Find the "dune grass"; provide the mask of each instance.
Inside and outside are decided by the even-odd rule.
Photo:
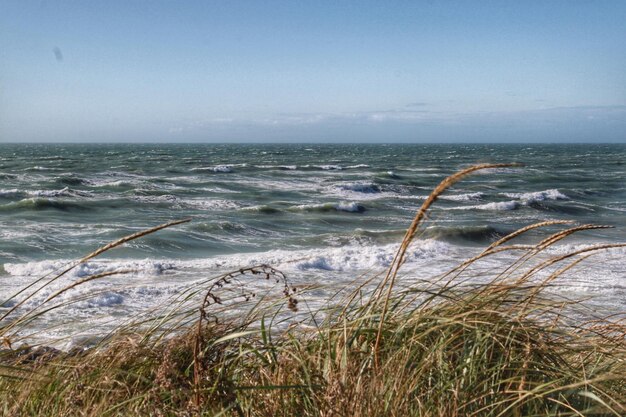
[[[625,244],[601,244],[554,256],[545,250],[573,234],[601,226],[552,221],[530,225],[505,237],[440,277],[419,277],[411,287],[395,285],[402,278],[403,255],[421,228],[428,209],[449,186],[475,170],[502,167],[507,165],[479,165],[445,179],[419,209],[387,273],[364,280],[324,309],[323,321],[310,320],[294,326],[283,326],[280,318],[297,310],[302,291],[293,287],[282,273],[267,265],[250,267],[211,279],[179,296],[180,303],[162,308],[117,329],[91,349],[62,352],[50,349],[16,346],[21,331],[53,307],[57,296],[101,275],[84,278],[51,295],[44,304],[24,313],[19,308],[25,299],[66,273],[68,269],[40,280],[14,296],[18,301],[0,318],[0,336],[6,348],[0,352],[0,415],[11,416],[500,416],[626,416],[626,327],[614,318],[596,318],[578,302],[559,297],[549,290],[553,281],[590,256]],[[475,282],[476,266],[503,251],[519,254],[516,262],[481,276],[480,285]],[[561,228],[533,245],[511,244],[519,235],[547,228]],[[277,284],[276,298],[257,297],[249,280],[268,280]],[[248,313],[235,318],[222,315],[227,304],[239,300],[254,302]],[[82,259],[79,263],[120,244],[181,222],[174,222],[115,241]],[[367,283],[374,285],[374,290],[364,291]]]

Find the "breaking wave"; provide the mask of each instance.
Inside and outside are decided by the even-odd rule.
[[[345,201],[336,203],[308,204],[293,206],[289,209],[292,211],[300,211],[323,212],[333,211],[352,212],[357,213],[365,211],[366,207],[356,202]]]

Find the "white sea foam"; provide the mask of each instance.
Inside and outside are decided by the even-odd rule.
[[[338,247],[330,247],[295,250],[274,250],[263,252],[224,255],[206,258],[183,260],[144,259],[126,260],[91,260],[81,264],[65,275],[65,278],[73,281],[96,274],[122,270],[132,270],[135,276],[156,276],[203,270],[208,274],[212,271],[235,270],[243,267],[262,264],[268,264],[286,271],[315,269],[341,271],[356,271],[373,268],[384,268],[389,266],[397,250],[398,244],[376,245],[365,245],[354,244]],[[71,262],[67,260],[55,260],[53,261],[38,261],[23,263],[5,263],[4,268],[12,277],[40,277],[66,267]],[[406,258],[407,262],[421,262],[451,255],[454,251],[451,244],[435,240],[428,239],[416,242],[409,248]]]
[[[485,204],[450,208],[452,210],[483,210],[506,211],[515,210],[523,206],[527,206],[533,203],[548,200],[565,200],[570,198],[556,189],[543,190],[545,191],[521,193],[501,193],[499,194],[516,200],[497,202],[491,202]],[[466,201],[479,200],[484,197],[484,193],[468,193],[455,196],[441,196],[441,198],[456,201]]]
[[[9,189],[4,189],[0,190],[0,197],[22,197],[26,196],[31,197],[54,198],[59,197],[86,197],[91,196],[91,192],[85,191],[73,190],[66,186],[65,188],[57,190],[31,190]]]
[[[441,171],[441,169],[439,168],[433,168],[425,167],[421,168],[409,167],[401,167],[400,169],[408,171],[417,172],[439,171]]]
[[[344,168],[338,165],[326,164],[328,165],[314,165],[313,167],[324,170],[343,170]]]
[[[213,172],[228,173],[233,172],[233,170],[232,166],[228,165],[220,165],[213,167]]]
[[[336,210],[340,211],[353,212],[358,212],[362,211],[366,208],[360,204],[356,202],[341,202],[335,205]]]
[[[63,168],[53,167],[36,166],[32,166],[34,167],[26,168],[26,170],[41,171],[57,171],[62,169]]]
[[[124,296],[118,293],[114,292],[105,292],[94,297],[83,301],[78,302],[75,306],[80,309],[100,308],[113,306],[123,304],[124,300]]]
[[[129,180],[108,180],[96,179],[94,180],[89,180],[89,185],[95,187],[132,187],[140,184],[140,182]]]
[[[482,199],[485,195],[484,193],[480,192],[472,192],[474,193],[469,193],[452,195],[448,195],[444,194],[439,197],[440,199],[454,201],[474,201]]]
[[[286,273],[290,282],[298,286],[320,283],[344,285],[363,273],[368,277],[383,271],[390,266],[399,244],[376,245],[354,242],[348,245],[294,250],[272,250],[264,252],[233,254],[194,259],[91,260],[80,265],[31,299],[24,308],[32,308],[60,289],[84,277],[102,272],[131,269],[136,272],[130,275],[113,276],[85,283],[63,294],[56,300],[61,304],[75,300],[79,301],[52,313],[74,318],[88,318],[93,325],[88,330],[95,334],[101,334],[106,327],[105,322],[113,320],[113,312],[122,307],[128,317],[164,303],[171,297],[197,285],[198,280],[246,267],[262,264],[269,264]],[[407,250],[402,285],[410,285],[415,278],[429,278],[446,271],[461,260],[475,254],[474,249],[454,245],[449,243],[429,239],[415,241]],[[575,275],[567,281],[568,290],[606,292],[606,288],[616,288],[625,271],[618,258],[623,257],[625,249],[617,249],[612,251],[597,252],[602,269],[594,269],[598,262],[588,263],[583,275]],[[66,265],[66,261],[43,261],[37,262],[4,264],[4,268],[9,275],[0,287],[0,300],[5,299],[26,283]],[[503,254],[482,261],[484,267],[491,269],[509,265],[511,254]],[[307,296],[307,304],[313,308],[323,305],[333,287],[327,291],[323,290]],[[583,248],[589,245],[574,245],[553,246],[549,251],[560,253]],[[246,286],[262,285],[266,281],[256,282],[253,278],[246,280]],[[605,263],[612,260],[615,267],[606,269]],[[597,282],[588,280],[593,276],[602,277]]]
[[[593,244],[587,243],[570,243],[568,244],[563,244],[550,246],[547,250],[547,252],[557,255],[562,255],[577,251],[594,248],[598,246],[598,243]],[[617,247],[612,249],[601,250],[597,253],[605,257],[609,257],[617,254],[622,256],[626,255],[626,247]]]
[[[507,211],[514,210],[518,209],[521,205],[518,201],[505,201],[503,202],[492,202],[484,204],[478,205],[467,206],[455,207],[449,209],[451,210],[484,210],[503,211]]]
[[[192,168],[191,171],[207,171],[217,173],[229,173],[233,172],[233,167],[234,169],[235,165],[229,164],[224,164],[220,165],[204,167],[200,167]]]
[[[242,191],[232,190],[227,188],[215,186],[213,187],[204,187],[198,188],[198,190],[207,192],[212,193],[221,193],[236,194],[240,194],[241,192]]]
[[[20,196],[24,194],[24,192],[18,189],[0,189],[0,197],[13,197]]]
[[[167,194],[163,195],[133,196],[133,200],[143,203],[150,203],[154,204],[163,203],[180,203],[180,199],[174,195]]]
[[[165,195],[151,196],[136,196],[132,198],[135,200],[143,203],[158,204],[162,204],[164,203],[171,204],[174,209],[182,209],[189,208],[207,210],[219,210],[236,209],[241,207],[241,204],[231,200],[219,199],[187,198],[179,198],[174,195],[166,194]]]
[[[297,165],[257,165],[254,167],[262,169],[271,169],[290,170],[297,170]]]
[[[365,210],[364,206],[356,202],[350,201],[343,201],[336,203],[325,203],[305,204],[293,206],[289,210],[304,211],[332,211],[332,210],[348,212],[361,212]]]
[[[82,278],[93,275],[120,270],[131,270],[144,275],[159,275],[176,268],[176,263],[172,261],[155,260],[147,259],[138,259],[134,260],[128,260],[116,261],[102,260],[87,262],[79,264],[69,273],[65,276],[72,278]],[[6,272],[13,276],[29,277],[39,277],[53,273],[72,264],[72,260],[55,260],[53,261],[35,261],[24,263],[5,263],[4,268]]]
[[[230,200],[218,199],[185,199],[180,201],[180,205],[183,206],[200,209],[207,210],[221,210],[236,209],[241,207],[241,205],[235,202]]]
[[[545,190],[536,192],[516,193],[501,193],[506,197],[519,199],[528,202],[533,202],[549,200],[566,200],[570,198],[562,193],[557,189],[549,189]]]
[[[529,169],[525,168],[506,167],[504,168],[493,168],[483,169],[475,172],[473,175],[492,175],[500,173],[501,174],[521,174],[528,173]]]

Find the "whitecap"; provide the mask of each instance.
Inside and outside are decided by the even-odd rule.
[[[316,165],[313,167],[318,168],[324,170],[343,170],[343,167],[342,167],[338,165]]]
[[[220,165],[213,167],[213,172],[220,173],[228,173],[233,172],[232,166],[226,165]]]
[[[354,202],[341,202],[335,205],[335,209],[339,211],[354,212],[360,212],[365,210],[365,207],[358,203]]]
[[[516,193],[503,193],[501,194],[510,198],[516,198],[522,200],[526,202],[535,202],[549,200],[566,200],[570,198],[562,193],[557,189],[549,189],[545,190],[536,192]]]
[[[60,197],[75,197],[79,196],[82,197],[91,196],[91,193],[84,191],[72,190],[68,187],[58,190],[31,190],[9,189],[4,189],[0,190],[0,197],[22,197],[26,196],[31,197],[51,198]]]
[[[474,201],[482,199],[485,195],[484,193],[480,192],[476,192],[472,193],[468,193],[452,195],[447,195],[445,194],[440,196],[439,198],[444,200],[457,201]]]
[[[86,262],[79,264],[73,269],[66,276],[73,279],[86,277],[97,274],[120,270],[131,270],[138,274],[151,275],[159,275],[176,268],[174,262],[169,261],[145,259],[139,259],[135,260],[125,260],[115,261],[101,260]],[[24,277],[28,276],[37,277],[48,275],[67,267],[72,264],[72,260],[53,260],[51,261],[35,261],[24,263],[5,263],[3,266],[5,271],[12,276],[19,276]]]
[[[113,180],[115,181],[107,180],[89,180],[89,185],[95,187],[130,187],[138,185],[138,182],[134,181],[124,180]]]
[[[306,211],[329,211],[336,210],[334,211],[353,212],[360,212],[365,211],[366,208],[362,205],[356,202],[347,201],[343,201],[338,203],[326,203],[306,204],[294,206],[291,207],[290,210]]]
[[[16,197],[24,195],[24,192],[18,189],[0,189],[0,197]]]
[[[237,209],[241,205],[231,200],[217,199],[182,199],[179,205],[194,208],[206,210],[220,210]]]
[[[461,207],[455,207],[449,209],[451,210],[482,210],[505,211],[516,210],[522,205],[516,201],[505,201],[503,202],[492,202],[484,204],[478,205],[469,206]]]
[[[192,168],[191,171],[205,171],[217,173],[232,173],[233,171],[233,165],[215,165],[217,166],[200,167]]]
[[[297,165],[257,165],[254,167],[261,169],[270,169],[289,170],[297,170]]]

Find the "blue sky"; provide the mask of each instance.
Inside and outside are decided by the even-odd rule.
[[[283,1],[11,1],[0,1],[0,142],[48,141],[53,142],[312,142],[626,142],[626,1],[378,1]]]

